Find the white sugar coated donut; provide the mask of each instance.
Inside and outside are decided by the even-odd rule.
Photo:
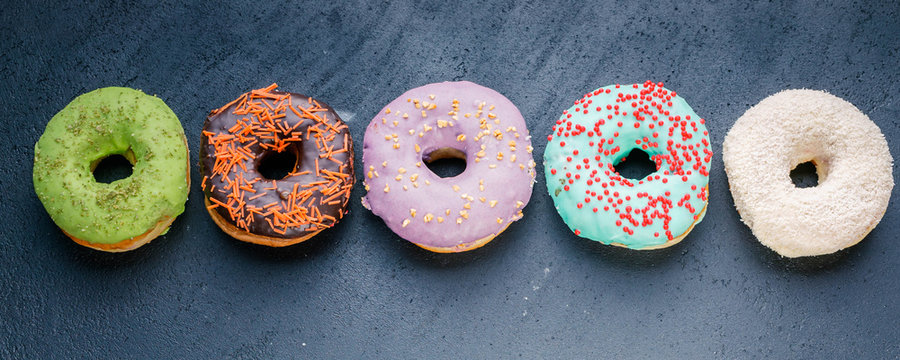
[[[735,205],[742,218],[760,242],[785,257],[817,256],[832,253],[858,243],[878,224],[886,210],[894,183],[892,175],[892,159],[884,136],[876,124],[849,102],[822,91],[808,90],[786,90],[770,96],[748,110],[730,129],[723,144],[723,159]],[[818,186],[798,189],[792,182],[788,173],[798,165],[810,161],[816,165]]]

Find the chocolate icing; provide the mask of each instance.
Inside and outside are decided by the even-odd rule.
[[[346,212],[350,190],[354,182],[353,167],[353,150],[348,128],[333,109],[324,103],[300,94],[274,91],[274,86],[246,93],[234,102],[210,113],[204,125],[200,153],[200,169],[203,179],[202,187],[213,208],[225,221],[253,234],[286,239],[298,238],[334,225]],[[278,151],[297,151],[299,161],[295,170],[282,179],[265,179],[258,171],[259,163],[266,155]],[[219,167],[234,153],[221,153],[230,145],[246,148],[255,158],[246,157],[236,162],[226,173],[216,172],[217,156],[221,157]],[[275,117],[283,116],[273,121],[278,129],[274,131],[279,140],[272,139],[271,132],[259,133],[248,129],[246,134],[241,134],[240,124],[265,124],[268,116]],[[281,214],[289,213],[291,201],[301,197],[300,193],[311,188],[313,193],[303,196],[302,206],[293,208],[295,214],[302,212],[304,221],[286,222],[271,210],[280,210]],[[257,114],[242,112],[252,102],[269,108]],[[221,145],[218,153],[214,142],[229,135],[236,135],[233,144]],[[243,179],[240,194],[236,195],[229,183]],[[279,143],[284,145],[279,149],[274,149]]]

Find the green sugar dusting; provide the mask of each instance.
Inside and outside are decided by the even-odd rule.
[[[162,100],[137,90],[118,87],[107,87],[90,92],[76,98],[50,120],[43,134],[35,146],[35,160],[33,178],[35,191],[53,220],[64,231],[80,239],[94,243],[112,244],[141,235],[165,218],[182,214],[189,189],[186,177],[188,170],[188,156],[183,129],[177,117]],[[122,155],[134,162],[131,176],[108,184],[100,183],[94,179],[92,166],[104,158],[114,154]]]

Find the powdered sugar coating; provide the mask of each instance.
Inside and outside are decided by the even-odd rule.
[[[739,118],[726,136],[723,146],[723,158],[736,208],[760,242],[786,257],[814,256],[831,253],[856,244],[876,226],[886,210],[893,186],[892,159],[885,139],[879,128],[852,104],[826,92],[811,90],[786,90],[766,98]],[[789,172],[798,165],[811,160],[816,164],[819,182],[817,187],[797,188],[792,184]]]
[[[520,112],[508,99],[494,90],[469,82],[446,82],[426,85],[408,91],[382,109],[369,125],[364,138],[363,161],[367,193],[362,203],[383,219],[392,230],[403,238],[425,247],[463,251],[476,241],[499,234],[512,222],[522,217],[522,210],[529,200],[535,175],[530,136]],[[431,152],[442,148],[452,148],[465,153],[466,167],[464,172],[452,178],[442,178],[430,171],[424,163]]]

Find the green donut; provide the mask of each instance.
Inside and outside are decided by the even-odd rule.
[[[35,146],[33,181],[36,193],[52,219],[63,232],[79,244],[99,250],[116,252],[134,249],[165,233],[174,219],[183,212],[189,189],[189,157],[183,129],[177,117],[161,99],[133,89],[118,87],[106,87],[84,94],[76,98],[52,118]],[[92,172],[100,160],[115,154],[124,155],[133,165],[132,176],[107,184],[96,182]]]

